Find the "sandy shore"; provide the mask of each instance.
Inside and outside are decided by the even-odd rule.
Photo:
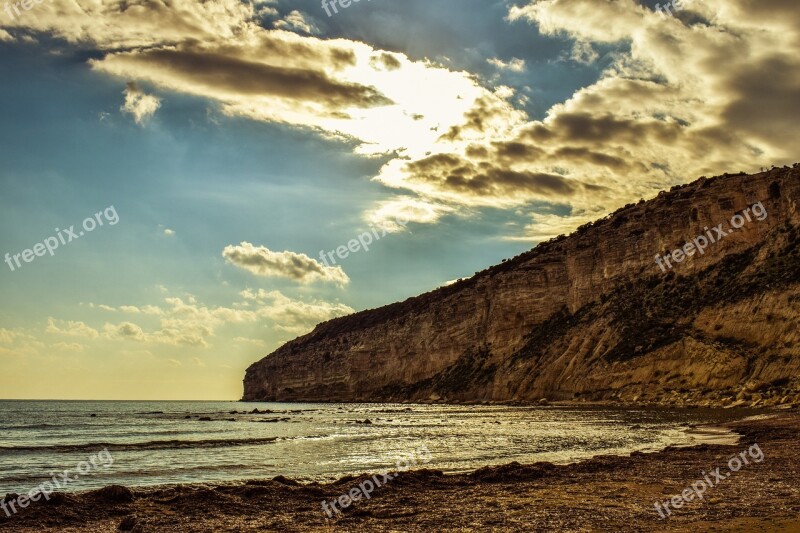
[[[330,520],[320,506],[323,500],[333,501],[373,476],[346,477],[332,484],[300,484],[282,477],[227,485],[187,486],[134,490],[116,486],[85,493],[52,495],[49,502],[34,504],[10,519],[0,512],[0,531],[137,531],[213,532],[224,531],[719,531],[732,532],[800,531],[800,415],[783,413],[753,417],[727,426],[743,436],[735,445],[707,444],[686,448],[671,448],[652,454],[635,453],[628,457],[602,456],[570,465],[557,466],[547,463],[486,467],[470,474],[446,475],[430,469],[401,473],[366,498],[350,505],[341,516]],[[710,477],[713,486],[663,519],[653,505],[678,495],[718,467],[725,479]],[[751,454],[738,471],[730,472],[729,459],[752,450],[755,443],[764,456],[758,463]]]

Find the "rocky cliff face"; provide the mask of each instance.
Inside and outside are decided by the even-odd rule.
[[[728,175],[706,179],[662,193],[654,200],[624,207],[612,215],[459,282],[409,300],[322,323],[314,331],[287,344],[248,368],[244,382],[244,400],[304,401],[462,401],[602,400],[710,405],[790,405],[800,401],[800,246],[800,168],[783,168],[755,175]],[[701,235],[710,235],[720,240],[663,272],[655,260]],[[767,213],[762,221],[744,210],[760,201]],[[752,219],[733,231],[730,221],[736,213]],[[728,235],[720,239],[714,228],[721,224]]]

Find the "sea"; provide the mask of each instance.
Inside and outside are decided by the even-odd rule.
[[[597,407],[383,404],[324,404],[161,401],[0,401],[0,494],[28,492],[46,481],[59,480],[59,491],[77,491],[94,489],[114,484],[137,487],[177,484],[216,484],[282,476],[301,481],[332,481],[347,475],[411,468],[431,468],[450,473],[471,471],[489,465],[543,461],[564,464],[603,454],[629,454],[634,451],[657,451],[669,446],[690,445],[727,436],[712,426],[746,416],[746,411],[706,409],[624,409]]]

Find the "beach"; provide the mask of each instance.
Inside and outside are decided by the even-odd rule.
[[[342,514],[328,519],[321,502],[337,499],[376,474],[344,477],[333,483],[300,483],[284,477],[235,483],[179,485],[137,489],[113,486],[94,491],[53,495],[43,505],[32,505],[12,518],[0,517],[0,530],[21,531],[267,531],[559,531],[800,531],[800,471],[796,459],[800,451],[800,417],[794,412],[774,412],[748,417],[741,421],[725,423],[725,427],[741,435],[737,444],[704,444],[686,447],[670,447],[655,453],[634,452],[627,456],[599,456],[564,466],[545,462],[524,465],[517,463],[479,469],[467,474],[448,474],[425,468],[398,473],[365,499],[351,503]],[[751,461],[704,491],[703,498],[692,500],[662,519],[655,505],[681,493],[719,467],[724,477],[732,457],[739,457],[756,444],[763,454],[761,462]]]

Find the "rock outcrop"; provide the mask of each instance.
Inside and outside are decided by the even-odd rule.
[[[244,400],[297,401],[509,401],[570,400],[640,402],[680,405],[793,405],[800,401],[800,246],[800,170],[797,165],[753,175],[727,175],[699,180],[626,207],[565,237],[559,237],[469,278],[406,301],[324,322],[307,335],[291,341],[249,368],[244,381]],[[721,225],[732,233],[663,272],[654,260]],[[738,230],[731,230],[731,218],[760,201],[768,214],[762,221],[753,217]]]

